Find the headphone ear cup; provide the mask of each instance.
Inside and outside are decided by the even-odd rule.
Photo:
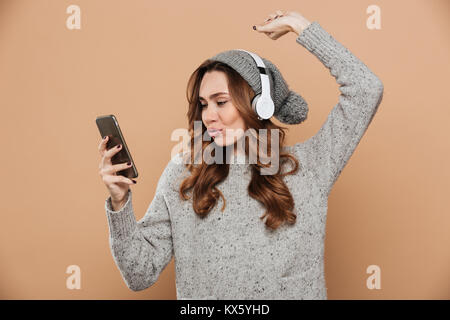
[[[256,115],[258,115],[259,118],[258,112],[257,114],[257,109],[256,107],[259,100],[261,96],[260,94],[256,95],[252,100],[252,108]]]
[[[270,118],[274,113],[274,105],[273,100],[269,98],[267,99],[263,99],[261,95],[257,95],[252,101],[252,107],[259,120],[262,120]]]

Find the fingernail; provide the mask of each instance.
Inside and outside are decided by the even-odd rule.
[[[131,164],[131,162],[127,162],[127,165],[130,166]]]
[[[104,136],[103,139],[104,141],[106,138],[106,136]]]
[[[121,147],[120,143],[117,147],[119,150]]]
[[[138,181],[132,180],[135,185],[137,182]]]
[[[256,30],[256,26],[254,24],[253,29]]]

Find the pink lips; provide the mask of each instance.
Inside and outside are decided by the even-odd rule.
[[[208,129],[208,133],[211,137],[215,137],[221,134],[222,133],[222,129]]]

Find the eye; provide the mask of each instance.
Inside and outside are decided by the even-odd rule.
[[[219,105],[223,105],[229,101],[218,101],[217,104]],[[199,106],[201,109],[207,106],[208,105],[204,105],[199,102]]]

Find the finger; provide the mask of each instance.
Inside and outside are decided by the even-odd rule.
[[[112,166],[111,172],[117,174],[117,172],[127,169],[131,167],[133,167],[132,166],[131,162],[127,162],[129,163],[125,163],[117,164]]]
[[[264,32],[273,32],[273,25],[271,21],[270,23],[263,25],[257,25],[255,26],[257,31]]]
[[[272,35],[273,37],[274,32],[269,32],[264,34],[267,34],[265,35],[272,39]]]
[[[267,16],[266,20],[263,20],[265,21],[261,24],[264,24],[268,23],[273,20],[276,15],[277,14],[271,14]]]
[[[281,32],[274,32],[272,33],[271,33],[270,37],[272,40],[276,40],[282,36],[282,35],[286,33],[284,32],[285,33]]]
[[[135,180],[130,179],[120,175],[116,175],[118,176],[110,176],[109,179],[112,183],[124,183],[129,185],[133,185],[136,184]]]
[[[103,154],[106,150],[107,141],[109,140],[109,136],[106,136],[100,143],[98,149],[101,155],[103,155]]]
[[[124,147],[120,144],[118,144],[108,150],[105,154],[105,157],[111,159],[116,153],[120,152],[123,148]]]
[[[264,32],[265,35],[271,39],[272,39],[272,38],[275,33],[276,32]]]
[[[114,155],[122,150],[123,146],[122,146],[119,144],[118,144],[108,150],[109,151],[104,152],[102,159],[102,166],[104,167],[111,164],[111,159]],[[119,147],[121,148],[118,148]]]

